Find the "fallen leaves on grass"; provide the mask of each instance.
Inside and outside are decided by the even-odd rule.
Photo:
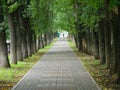
[[[109,71],[106,67],[105,65],[100,65],[100,61],[95,59],[93,58],[95,57],[86,54],[82,52],[77,52],[76,50],[76,53],[86,68],[91,75],[96,81],[102,89],[103,90],[120,90],[120,85],[115,83],[115,81],[117,77],[118,76],[114,76],[107,78],[106,77],[109,72]]]

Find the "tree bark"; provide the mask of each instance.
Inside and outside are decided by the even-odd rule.
[[[8,58],[7,45],[6,40],[6,36],[4,26],[5,25],[1,26],[0,33],[0,67],[4,67],[9,68],[10,66],[10,64]],[[0,7],[0,23],[1,25],[4,21],[3,13],[3,9],[4,8]]]
[[[41,48],[44,48],[45,44],[44,43],[44,39],[43,35],[39,36],[41,37]]]
[[[24,59],[28,58],[28,53],[27,44],[27,40],[26,31],[24,29],[22,32],[22,51],[23,57]]]
[[[78,44],[77,35],[76,33],[74,36],[76,46],[78,49]]]
[[[33,33],[33,49],[34,53],[37,52],[37,48],[36,45],[37,47],[36,42],[37,42],[35,33]]]
[[[104,26],[103,28],[104,25],[103,20],[101,21],[99,21],[98,35],[99,37],[99,50],[100,58],[100,62],[101,64],[105,64],[105,60],[106,62],[105,57],[105,46],[104,33]]]
[[[16,45],[17,47],[16,42],[16,31],[14,27],[13,14],[14,13],[8,13],[8,23],[10,31],[10,41],[11,39],[10,44],[10,53],[11,59],[11,63],[16,64],[17,64],[17,49]]]
[[[8,58],[7,48],[6,37],[4,29],[3,31],[0,31],[0,67],[4,67],[9,68],[10,66],[10,64]]]
[[[31,41],[32,43],[32,38],[30,34],[30,31],[28,31],[27,34],[27,43],[28,55],[29,56],[31,57],[32,55],[33,50],[32,52],[33,48],[32,50],[32,45]]]
[[[84,32],[82,34],[82,45],[83,51],[87,53],[87,36],[86,38],[87,34],[88,33]]]
[[[82,52],[82,32],[80,31],[79,30],[78,34],[79,46],[78,48],[80,52],[81,50]]]
[[[48,44],[47,39],[47,33],[45,33],[44,36],[45,46],[49,45]]]
[[[120,59],[119,61],[120,57],[120,4],[118,4],[118,18],[119,22],[118,25],[119,23],[118,27],[119,25],[118,31],[117,35],[118,33],[117,37],[118,36],[117,40],[118,38],[118,45],[117,43],[118,48],[117,51],[118,49],[117,54],[118,52],[117,56],[119,56],[117,58],[119,63],[117,72],[118,74],[118,80],[120,84]]]
[[[106,62],[106,67],[109,68],[110,68],[111,56],[111,29],[109,25],[110,25],[109,22],[110,21],[106,21],[104,33],[105,33],[105,48]]]
[[[36,49],[39,50],[40,48],[40,36],[38,36],[38,38],[36,40]]]
[[[110,20],[109,16],[110,18],[110,13],[108,12],[109,4],[110,3],[109,0],[105,0],[105,13],[106,15],[105,19],[105,23],[104,27],[105,27],[104,31],[105,35],[105,50],[106,60],[106,64],[107,68],[110,68],[111,56],[111,29],[110,24]]]
[[[87,53],[90,54],[90,31],[88,30],[86,31],[87,35],[86,34],[87,40],[86,38],[87,42],[87,44],[86,42],[87,46]]]
[[[22,45],[21,32],[19,29],[19,27],[16,32],[17,36],[17,60],[22,61],[23,61],[22,49]]]
[[[117,73],[117,75],[119,76],[118,79],[119,83],[120,81],[120,23],[119,14],[114,11],[113,10],[112,17],[112,28],[113,26],[112,33],[112,58],[111,62],[110,73],[111,75]],[[120,14],[119,10],[118,11]]]
[[[99,49],[98,42],[98,38],[97,31],[96,33],[93,29],[92,31],[92,35],[93,43],[93,54],[95,57],[95,59],[98,59],[99,57]]]
[[[29,21],[30,21],[29,18],[24,18],[24,23],[26,32],[26,36],[27,46],[28,56],[30,56],[31,57],[33,52],[32,41],[32,32],[30,28]]]
[[[21,19],[22,21],[21,16],[20,10],[18,11],[16,12],[18,12],[16,16],[18,19],[17,26],[16,24],[16,28],[17,42],[17,60],[22,61],[23,61],[22,47],[22,39],[21,34],[22,28],[20,28],[24,26],[22,26],[22,22]]]

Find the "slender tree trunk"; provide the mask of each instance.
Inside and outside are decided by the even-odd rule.
[[[79,45],[79,51],[82,51],[82,32],[80,30],[78,33]]]
[[[83,32],[82,37],[82,44],[83,48],[82,46],[84,52],[88,53],[87,52],[87,36],[86,38],[87,34],[86,32]]]
[[[104,33],[105,33],[105,50],[106,60],[106,64],[107,68],[110,68],[111,56],[111,29],[109,25],[110,25],[109,22],[106,21]]]
[[[41,35],[42,36],[41,34],[39,38],[39,42],[40,48],[39,49],[43,48],[42,39]]]
[[[14,27],[13,14],[8,13],[8,23],[10,31],[10,40],[11,38],[10,47],[10,51],[11,59],[11,63],[16,64],[17,64],[17,49],[16,45],[17,47],[16,42],[16,31]]]
[[[32,51],[33,53],[32,49],[33,50],[32,45],[31,41],[32,43],[32,38],[30,34],[30,31],[28,31],[27,34],[27,43],[28,55],[29,56],[31,57],[32,55]]]
[[[26,31],[23,31],[22,34],[22,49],[23,57],[24,59],[28,58],[28,53],[27,44],[27,40]]]
[[[48,43],[47,42],[47,34],[45,32],[44,37],[45,45],[46,47]]]
[[[49,46],[50,43],[50,32],[48,32],[47,35],[47,42]]]
[[[3,31],[0,31],[0,67],[5,67],[9,68],[10,66],[10,64],[8,58],[7,48],[6,37],[4,29]]]
[[[4,26],[1,26],[0,29],[1,27],[0,32],[0,67],[5,67],[9,68],[10,66],[10,64],[8,58],[7,45],[6,40],[6,36]],[[3,13],[3,9],[4,8],[0,7],[0,23],[1,25],[4,21]]]
[[[31,57],[33,52],[32,41],[32,33],[30,25],[29,26],[30,19],[26,17],[25,19],[24,17],[24,25],[26,32],[26,36],[27,46],[28,56],[30,56]]]
[[[30,36],[29,37],[30,45],[30,49],[31,55],[35,53],[34,40],[35,42],[34,37],[34,33],[31,29],[30,31]]]
[[[93,55],[93,42],[92,31],[94,31],[90,29],[90,55]]]
[[[34,32],[33,37],[33,49],[34,53],[37,52],[36,41],[36,36]]]
[[[104,27],[103,21],[99,21],[98,35],[99,37],[99,50],[100,58],[100,62],[101,64],[105,64],[105,60],[106,62],[105,57],[105,46],[104,33],[104,29],[103,25]]]
[[[99,51],[98,46],[99,48],[98,43],[98,38],[97,31],[96,33],[93,29],[92,31],[92,35],[93,43],[93,54],[97,60],[99,57]]]
[[[22,48],[22,41],[21,34],[22,28],[21,30],[22,24],[21,22],[23,22],[19,20],[21,20],[21,16],[18,10],[18,14],[15,16],[19,19],[18,20],[16,28],[17,42],[17,60],[22,61],[23,61]]]
[[[74,36],[76,46],[78,49],[78,44],[77,35],[76,33]]]
[[[85,32],[88,34],[86,35],[87,39],[86,38],[87,42],[87,53],[90,54],[90,31],[89,30]]]
[[[39,36],[36,41],[36,49],[39,50],[40,48],[40,36]]]
[[[22,43],[21,36],[21,32],[18,28],[16,32],[17,34],[17,60],[22,61],[23,61],[22,48]]]
[[[41,48],[44,48],[45,44],[44,43],[44,39],[42,34],[41,37]]]
[[[111,29],[110,24],[110,20],[109,16],[110,18],[110,13],[108,11],[110,1],[108,0],[103,1],[105,2],[105,15],[106,13],[105,22],[105,26],[103,27],[105,27],[104,31],[105,35],[105,50],[106,60],[106,64],[107,68],[110,68],[111,54]]]

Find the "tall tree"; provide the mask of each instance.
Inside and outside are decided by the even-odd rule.
[[[108,7],[109,9],[109,5],[110,1],[109,0],[105,0],[104,2],[105,6],[105,24],[104,25],[105,29],[104,27],[105,41],[105,52],[106,60],[106,64],[107,68],[110,68],[111,56],[111,33],[110,20],[110,13]]]
[[[8,67],[6,68],[10,67],[10,64],[8,58],[7,46],[6,39],[6,35],[4,25],[5,24],[4,17],[4,11],[5,7],[4,9],[2,5],[6,4],[1,1],[0,2],[0,67]]]
[[[13,19],[14,21],[13,16],[14,18],[13,13],[8,13],[8,23],[10,31],[10,37],[11,43],[10,41],[11,44],[10,49],[11,63],[16,64],[17,64],[17,48],[16,45],[17,47],[16,42],[17,42],[16,39],[16,31],[14,26],[14,22]]]
[[[112,31],[112,57],[110,70],[110,74],[113,74],[111,75],[116,74],[118,75],[118,80],[120,83],[120,70],[119,72],[120,66],[120,62],[119,60],[120,56],[120,52],[119,54],[120,50],[120,46],[119,48],[120,44],[120,38],[119,40],[120,36],[120,29],[119,31],[120,27],[120,20],[119,15],[120,11],[119,13],[119,7],[118,9],[119,3],[116,8],[116,6],[115,5],[115,9],[112,10],[112,28],[113,26]],[[117,12],[116,10],[117,9]]]
[[[8,24],[10,32],[10,36],[11,44],[10,49],[11,63],[16,64],[17,64],[17,40],[16,33],[17,23],[18,21],[16,17],[17,15],[18,5],[19,7],[18,2],[14,1],[8,1],[10,2],[6,2],[8,6],[8,8],[7,12],[8,10],[7,14],[8,20]]]

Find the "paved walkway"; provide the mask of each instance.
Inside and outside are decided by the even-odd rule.
[[[48,52],[42,57],[40,61],[38,61],[28,73],[14,86],[12,90],[101,90],[94,80],[93,79],[88,73],[83,66],[80,61],[77,57],[73,51],[69,46],[66,39],[64,38],[60,38]]]

